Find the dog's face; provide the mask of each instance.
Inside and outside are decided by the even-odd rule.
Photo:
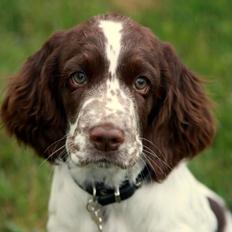
[[[159,42],[155,40],[151,42],[147,36],[148,31],[136,25],[132,25],[120,20],[110,20],[102,19],[90,24],[84,25],[81,31],[86,31],[85,36],[82,37],[78,32],[75,36],[76,40],[74,45],[71,45],[72,50],[66,52],[68,58],[63,62],[62,73],[64,74],[66,87],[64,91],[63,98],[66,113],[67,112],[69,124],[66,143],[66,149],[72,161],[72,167],[82,167],[81,172],[88,170],[92,176],[90,179],[104,179],[108,174],[108,169],[114,169],[114,176],[123,180],[128,171],[136,167],[136,171],[132,172],[132,178],[136,176],[138,171],[144,166],[142,154],[143,150],[142,140],[144,128],[147,128],[147,120],[146,115],[151,111],[154,95],[158,95],[157,93],[160,87],[160,67],[154,62],[155,56],[159,56],[160,51]],[[79,52],[73,54],[73,47]],[[153,54],[149,52],[156,47]],[[100,178],[100,173],[103,173]]]
[[[156,180],[161,180],[184,158],[191,157],[206,147],[210,143],[214,133],[212,118],[209,109],[209,103],[202,89],[200,81],[181,63],[169,45],[161,42],[147,29],[124,17],[112,15],[107,15],[94,18],[68,31],[57,33],[50,38],[43,48],[28,60],[22,71],[12,82],[2,108],[2,118],[10,133],[15,134],[17,138],[32,146],[39,154],[50,160],[61,159],[64,154],[73,175],[80,181],[104,181],[111,185],[119,185],[125,178],[134,179],[145,165],[149,167],[151,176]],[[20,106],[25,111],[16,117]]]
[[[149,61],[154,60],[153,54],[148,55],[146,61],[144,57],[153,48],[146,37],[144,31],[137,26],[131,27],[122,21],[112,21],[103,19],[86,26],[90,32],[81,37],[77,34],[78,42],[74,44],[79,52],[70,56],[64,63],[63,71],[68,87],[64,93],[64,101],[68,115],[69,127],[66,143],[66,148],[73,162],[77,165],[82,167],[89,166],[96,166],[101,168],[115,166],[119,167],[119,169],[130,169],[141,159],[143,130],[146,126],[147,120],[144,116],[151,110],[152,100],[152,93],[159,82],[159,67]],[[94,177],[99,176],[90,169]]]

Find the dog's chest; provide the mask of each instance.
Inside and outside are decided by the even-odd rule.
[[[98,232],[97,226],[87,209],[87,203],[91,196],[87,194],[76,185],[65,168],[63,167],[57,167],[55,170],[50,198],[49,207],[49,218],[47,226],[48,232]],[[107,206],[102,209],[103,215],[103,232],[107,231],[114,232],[137,232],[143,231],[144,226],[140,227],[143,225],[144,220],[142,217],[138,218],[139,213],[136,207],[128,207],[128,202],[123,202],[123,204],[117,204],[117,203]]]
[[[48,231],[51,232],[99,232],[97,223],[93,219],[88,211],[86,207],[88,199],[84,196],[79,195],[79,199],[75,197],[73,199],[67,191],[64,198],[59,198],[56,202],[51,199],[49,207],[50,208],[49,212]],[[137,218],[137,221],[132,218],[139,213],[134,210],[129,212],[126,206],[125,210],[120,207],[118,210],[116,205],[105,206],[102,210],[103,220],[102,226],[103,228],[102,232],[134,232],[149,231],[144,227],[147,223],[143,224],[144,221],[143,218]]]
[[[195,182],[190,175],[188,178],[188,187],[184,187],[184,179],[181,179],[179,188],[175,175],[180,179],[179,174],[185,174],[186,177],[190,174],[184,173],[186,169],[177,171],[180,173],[174,173],[172,177],[161,185],[151,185],[138,190],[133,197],[119,204],[116,203],[105,207],[105,213],[103,225],[103,232],[139,232],[143,231],[150,232],[168,232],[166,231],[178,232],[182,231],[189,232],[193,232],[197,230],[200,232],[208,232],[215,231],[216,225],[215,217],[211,211],[205,196],[198,193],[192,194],[195,190]],[[92,219],[86,207],[88,201],[90,196],[76,185],[65,167],[57,167],[55,171],[49,205],[49,218],[47,226],[48,232],[98,232],[97,226]]]
[[[62,212],[59,210],[49,214],[48,231],[51,232],[99,232],[98,227],[85,208],[80,208],[77,206],[76,210],[74,207],[70,206],[69,209],[69,214],[64,214],[61,218]],[[123,213],[119,214],[117,211],[108,209],[106,207],[104,214],[102,226],[103,226],[103,232],[108,232],[106,231],[115,232],[140,232],[144,230],[149,231],[144,226],[141,220],[139,219],[133,223],[131,223],[131,218],[127,218],[129,217]],[[72,208],[73,212],[70,212]],[[68,205],[65,206],[68,207]]]

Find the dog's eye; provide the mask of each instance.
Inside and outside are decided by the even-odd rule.
[[[86,84],[88,79],[86,74],[84,74],[86,73],[82,71],[78,71],[76,72],[71,75],[69,81],[70,79],[70,84],[74,87],[78,87],[83,85]]]
[[[150,88],[150,83],[148,79],[144,76],[137,76],[134,81],[134,87],[136,91],[144,95],[146,95],[148,92]]]

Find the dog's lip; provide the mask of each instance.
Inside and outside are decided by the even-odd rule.
[[[108,158],[102,157],[98,157],[100,158],[88,158],[80,160],[79,161],[79,165],[83,167],[86,166],[93,166],[91,165],[97,166],[103,168],[109,168],[113,166],[115,166],[122,169],[127,169],[133,166],[136,162],[128,162],[124,161],[114,160]]]
[[[116,152],[110,152],[106,153],[102,152],[101,153],[96,151],[94,153],[93,151],[88,153],[83,157],[81,151],[79,155],[78,153],[80,152],[68,152],[69,156],[74,163],[76,165],[80,167],[92,166],[109,168],[112,167],[117,167],[123,169],[127,169],[133,167],[137,162],[140,156],[136,154],[139,151],[135,150],[132,154],[128,155],[124,154],[120,152],[117,155]]]

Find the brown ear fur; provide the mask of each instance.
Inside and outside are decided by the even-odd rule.
[[[19,74],[12,79],[8,87],[7,93],[1,108],[1,118],[9,133],[16,136],[18,140],[23,142],[32,146],[39,155],[49,160],[53,160],[59,156],[59,152],[52,154],[57,148],[64,144],[65,141],[55,142],[63,137],[65,133],[66,121],[62,103],[58,93],[57,95],[59,87],[57,77],[57,66],[58,61],[56,55],[59,50],[60,44],[63,38],[63,33],[61,32],[55,34],[44,44],[42,48],[27,60]]]
[[[161,65],[161,76],[163,83],[163,89],[164,95],[158,112],[153,121],[153,127],[149,138],[154,144],[153,149],[157,157],[150,159],[153,166],[154,176],[157,180],[163,179],[177,164],[181,159],[193,157],[209,145],[212,141],[215,131],[213,119],[211,112],[211,104],[203,90],[201,81],[181,63],[171,46],[167,44],[162,44],[162,49],[163,55]]]

